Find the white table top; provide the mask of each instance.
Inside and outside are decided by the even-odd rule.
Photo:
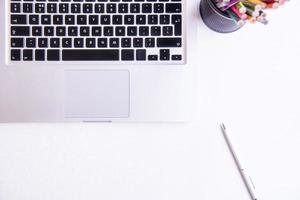
[[[221,199],[240,200],[248,200],[249,197],[233,162],[219,128],[219,122],[225,122],[234,144],[241,159],[252,176],[261,198],[265,200],[299,200],[300,196],[300,161],[298,153],[300,149],[300,91],[300,33],[298,17],[300,6],[298,1],[293,1],[279,10],[270,12],[271,23],[267,27],[258,25],[249,25],[234,34],[224,35],[212,33],[201,22],[199,29],[200,56],[197,77],[197,109],[195,121],[190,124],[48,124],[0,125],[0,200],[91,200],[95,199],[116,200],[122,199],[135,200],[184,200],[217,200]]]

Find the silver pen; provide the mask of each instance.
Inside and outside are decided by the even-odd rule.
[[[245,185],[250,196],[252,200],[258,200],[258,198],[256,192],[255,187],[251,178],[248,174],[244,167],[242,165],[238,158],[236,153],[226,131],[226,128],[224,124],[221,124],[221,128],[222,132],[232,156],[239,171]]]

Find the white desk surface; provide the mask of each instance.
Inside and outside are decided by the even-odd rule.
[[[300,6],[298,1],[293,1],[270,15],[271,23],[266,27],[258,25],[248,25],[236,33],[227,35],[214,34],[199,21],[199,44],[200,51],[197,79],[197,110],[195,120],[192,124],[44,124],[0,125],[0,200],[6,200],[133,200],[221,200],[248,200],[249,198],[223,139],[218,125],[222,121],[226,123],[233,141],[240,156],[253,178],[262,200],[300,200],[300,194],[300,61],[300,41],[299,14]]]

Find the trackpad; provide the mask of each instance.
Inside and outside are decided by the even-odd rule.
[[[129,117],[130,93],[129,95],[130,88],[129,71],[121,70],[117,71],[95,70],[69,70],[65,72],[65,117],[68,118],[125,118]]]

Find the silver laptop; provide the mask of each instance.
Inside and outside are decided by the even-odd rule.
[[[197,56],[195,47],[198,13],[198,1],[186,0],[1,0],[0,5],[1,12],[0,55],[0,122],[89,122],[182,121],[190,120],[192,96],[192,71],[196,67]]]

